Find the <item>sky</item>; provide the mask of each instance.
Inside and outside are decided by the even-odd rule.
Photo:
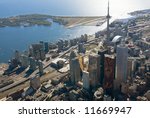
[[[4,13],[1,12],[0,15],[1,17],[1,14],[7,14],[9,15],[14,14],[31,13],[31,12],[38,13],[47,13],[53,15],[85,15],[89,16],[90,15],[94,16],[99,15],[106,15],[107,9],[107,0],[0,0],[0,11],[3,11]],[[150,0],[110,0],[110,12],[112,15],[116,15],[121,14],[132,11],[142,9],[150,9]]]

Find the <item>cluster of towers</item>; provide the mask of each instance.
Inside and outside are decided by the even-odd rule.
[[[106,93],[111,94],[112,94],[113,90],[119,90],[122,83],[127,81],[127,77],[128,73],[127,71],[128,59],[128,48],[124,45],[123,44],[121,45],[116,46],[116,54],[111,54],[109,53],[109,49],[102,49],[97,52],[99,53],[91,54],[89,55],[88,60],[88,68],[87,70],[81,69],[83,64],[81,64],[79,59],[77,55],[74,51],[71,52],[70,57],[70,70],[71,82],[72,84],[76,84],[77,82],[82,81],[83,83],[83,88],[90,90],[101,86],[102,87],[105,89]],[[110,18],[109,9],[109,1],[108,4],[108,13],[106,19],[107,17],[107,32],[106,37],[107,35],[106,42],[111,42],[110,40],[110,36],[109,21],[111,17]]]
[[[49,47],[48,42],[39,41],[41,42],[38,44],[33,44],[29,47],[29,51],[23,52],[25,53],[20,53],[19,51],[15,51],[15,58],[13,60],[15,61],[12,61],[17,63],[15,64],[17,67],[18,63],[22,68],[28,68],[28,66],[31,71],[35,71],[38,67],[39,71],[39,74],[42,75],[44,71],[43,63],[42,61],[46,58],[46,54],[49,50]]]

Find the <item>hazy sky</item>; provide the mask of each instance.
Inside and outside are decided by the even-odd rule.
[[[8,14],[23,13],[29,13],[33,12],[42,13],[48,13],[54,15],[105,15],[107,10],[107,0],[0,0],[0,8],[1,12],[3,9],[4,14],[6,11]],[[146,9],[150,8],[150,0],[110,0],[110,7],[111,13],[112,15],[124,13],[140,9]]]

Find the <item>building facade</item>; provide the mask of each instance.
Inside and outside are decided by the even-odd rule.
[[[92,54],[90,55],[89,56],[89,63],[88,67],[90,82],[90,84],[92,88],[96,88],[99,84],[100,82],[100,78],[99,80],[100,76],[100,56],[97,54]]]
[[[103,85],[104,75],[104,61],[105,61],[104,57],[105,59],[104,55],[108,53],[108,50],[100,50],[99,49],[98,54],[100,57],[100,70],[99,71],[100,75],[100,79],[99,77],[100,81],[100,84]]]
[[[121,85],[122,82],[126,82],[127,78],[127,71],[128,57],[128,48],[127,47],[123,45],[119,45],[118,47],[117,45],[116,56],[116,76],[115,85],[115,89],[119,89]]]

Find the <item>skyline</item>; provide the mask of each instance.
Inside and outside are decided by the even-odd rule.
[[[127,0],[123,2],[116,0],[105,0],[105,2],[99,0],[87,1],[83,0],[79,2],[79,0],[73,2],[66,0],[62,0],[57,4],[58,0],[54,1],[44,0],[48,3],[43,2],[40,5],[40,0],[36,2],[32,0],[27,8],[28,2],[23,1],[20,5],[18,0],[14,0],[12,7],[11,13],[16,15],[12,17],[4,18],[0,18],[0,39],[2,39],[0,45],[0,50],[3,57],[15,50],[12,54],[15,56],[10,57],[8,63],[0,63],[0,101],[79,101],[150,101],[150,42],[150,9],[146,10],[140,10],[138,6],[143,1],[139,0],[135,5],[134,0],[131,1]],[[48,12],[49,15],[45,15],[45,10],[49,11],[49,4],[55,12],[54,13]],[[71,15],[67,17],[61,16],[57,16],[61,10],[61,14],[68,13]],[[95,17],[89,17],[91,13],[93,15],[98,13],[99,16]],[[13,7],[17,4],[16,8],[17,12],[13,12]],[[126,13],[130,13],[127,17],[123,17]],[[6,14],[10,13],[9,8]],[[144,6],[148,2],[143,2]],[[129,11],[134,8],[133,12]],[[83,16],[88,13],[87,17]],[[26,45],[26,50],[20,50],[25,48]],[[19,5],[21,9],[17,9]],[[145,6],[140,7],[146,9]],[[135,11],[137,7],[139,11]],[[74,15],[73,11],[77,11]],[[38,13],[42,11],[42,15]],[[25,34],[27,30],[29,34]],[[20,45],[21,49],[17,49]],[[8,7],[11,3],[8,2]],[[21,15],[24,14],[28,13],[28,15]],[[103,14],[100,13],[101,9]],[[32,10],[30,9],[34,6]]]

